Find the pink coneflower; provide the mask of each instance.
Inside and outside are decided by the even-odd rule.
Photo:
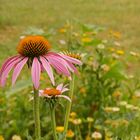
[[[55,98],[64,98],[71,102],[71,100],[68,96],[64,95],[61,94],[69,90],[67,87],[67,85],[60,84],[55,88],[47,88],[44,90],[39,90],[39,95],[43,97],[45,97],[49,99],[53,98],[57,99]]]
[[[70,77],[71,73],[69,72],[77,72],[76,68],[74,65],[74,64],[81,65],[81,61],[79,61],[79,60],[66,55],[58,53],[50,52],[50,48],[51,48],[48,42],[44,37],[40,36],[27,36],[21,40],[17,48],[18,55],[8,58],[4,63],[1,69],[0,74],[0,85],[3,86],[5,85],[9,72],[13,69],[12,81],[12,85],[14,85],[22,69],[25,64],[28,64],[28,67],[32,69],[31,70],[32,80],[35,88],[38,89],[39,87],[40,75],[42,70],[45,70],[47,73],[53,85],[55,84],[54,79],[52,68],[53,67],[59,74],[63,74],[69,77]]]

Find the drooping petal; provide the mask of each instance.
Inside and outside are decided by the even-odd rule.
[[[49,53],[49,57],[50,56],[57,58],[57,60],[58,60],[66,66],[71,72],[75,72],[73,68],[69,65],[69,63],[73,65],[73,64],[67,61],[62,57],[59,55],[55,53]]]
[[[82,65],[82,62],[79,60],[66,55],[60,53],[58,54],[66,60],[74,64]]]
[[[69,90],[68,88],[63,88],[61,92],[63,93]]]
[[[0,83],[1,86],[4,86],[6,82],[6,79],[9,73],[16,64],[20,61],[21,61],[22,57],[20,57],[14,60],[9,64],[6,66],[5,67],[2,73]]]
[[[41,55],[40,59],[42,63],[43,67],[46,71],[47,72],[50,79],[53,85],[55,85],[53,73],[52,69],[50,65],[47,60],[43,57]]]
[[[20,57],[18,56],[13,56],[9,58],[4,62],[0,71],[0,77],[1,77],[4,70],[9,64],[18,58]]]
[[[38,58],[35,57],[33,60],[33,62],[31,70],[32,79],[35,89],[38,89],[39,87],[39,83],[41,71],[41,65],[38,59]]]
[[[12,85],[14,85],[17,79],[17,78],[19,75],[24,65],[27,63],[28,59],[26,56],[25,58],[18,63],[14,69],[12,79]]]
[[[73,71],[71,71],[75,73],[78,74],[78,70],[76,68],[72,63],[68,62],[67,62],[69,66]]]
[[[60,98],[61,97],[67,99],[70,103],[71,101],[71,100],[68,96],[62,95],[59,95],[55,96]]]
[[[61,73],[65,74],[66,76],[70,76],[70,73],[67,68],[65,64],[62,63],[62,61],[56,60],[58,59],[54,57],[56,56],[46,56],[47,59],[53,67]]]
[[[57,90],[62,91],[63,87],[63,83],[59,84],[56,88]]]

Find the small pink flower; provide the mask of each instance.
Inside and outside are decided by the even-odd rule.
[[[21,71],[25,64],[28,64],[28,67],[32,69],[31,70],[32,80],[35,88],[37,89],[39,88],[39,84],[41,71],[45,70],[47,73],[53,85],[55,84],[54,79],[52,68],[53,67],[59,74],[63,74],[69,77],[71,76],[71,73],[69,72],[77,72],[77,70],[74,64],[80,65],[83,64],[79,60],[63,54],[58,53],[50,52],[50,46],[48,42],[44,37],[40,36],[27,36],[21,40],[17,48],[19,55],[14,56],[7,59],[4,63],[0,71],[0,85],[3,86],[5,85],[8,75],[13,68],[14,70],[13,69],[12,81],[12,85],[14,85]]]
[[[59,84],[56,88],[47,88],[44,90],[39,90],[39,95],[43,97],[45,97],[49,99],[54,98],[52,97],[59,98],[64,98],[71,102],[71,100],[68,96],[64,95],[61,94],[69,90],[67,87],[67,85],[64,86],[63,84]]]

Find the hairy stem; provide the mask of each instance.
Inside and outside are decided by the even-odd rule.
[[[55,114],[55,105],[50,103],[50,106],[51,118],[52,127],[54,140],[57,140],[56,127]]]
[[[70,89],[69,96],[71,100],[71,102],[67,102],[66,107],[65,121],[64,124],[64,132],[65,138],[63,139],[66,139],[66,135],[68,128],[69,117],[71,109],[72,101],[74,90],[74,83],[75,77],[73,73],[72,78],[72,79],[70,83]]]
[[[40,119],[39,106],[39,92],[38,94],[39,91],[34,88],[34,103],[33,101],[34,114],[35,128],[35,140],[40,140],[41,136],[40,127]]]

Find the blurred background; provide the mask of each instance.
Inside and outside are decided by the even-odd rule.
[[[140,140],[140,128],[138,124],[140,123],[139,102],[140,93],[139,68],[140,56],[139,51],[140,37],[140,13],[140,0],[80,0],[23,0],[0,0],[0,65],[2,65],[3,61],[8,57],[16,54],[16,46],[17,46],[21,36],[32,35],[42,35],[46,37],[52,45],[52,49],[58,51],[64,51],[68,50],[74,53],[80,53],[83,64],[82,68],[79,68],[80,74],[80,81],[78,76],[76,79],[75,90],[75,95],[72,110],[72,119],[70,123],[70,129],[73,135],[68,134],[68,139],[83,140],[97,139],[95,133],[100,139],[111,140],[115,140],[119,139],[124,140]],[[21,74],[16,85],[11,88],[11,75],[9,76],[7,84],[5,88],[0,88],[0,140],[18,140],[22,139],[32,140],[34,135],[32,110],[31,89],[30,72],[27,73],[27,67]],[[42,100],[41,110],[47,110],[41,114],[42,122],[42,137],[46,140],[51,140],[51,128],[48,127],[50,123],[49,112],[46,103]],[[42,88],[45,88],[46,84],[50,86],[49,79],[46,83],[47,78],[44,73],[41,78],[42,82]],[[58,106],[57,115],[63,118],[65,108]],[[63,82],[68,82],[68,79],[56,75],[56,79],[58,83]],[[57,121],[58,125],[63,125],[63,119],[58,119]],[[81,119],[80,123],[75,123],[78,119]],[[61,138],[61,132],[58,132]],[[61,102],[65,104],[65,100]],[[123,133],[125,129],[127,133]],[[76,114],[73,118],[73,113]]]

